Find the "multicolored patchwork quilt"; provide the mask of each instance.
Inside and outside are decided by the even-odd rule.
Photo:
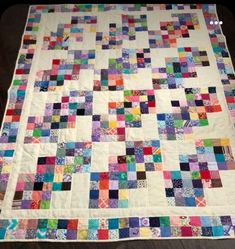
[[[55,5],[31,6],[23,35],[0,135],[0,241],[110,241],[133,239],[198,238],[235,238],[235,76],[227,46],[219,24],[215,5],[183,4],[79,4],[75,5]]]

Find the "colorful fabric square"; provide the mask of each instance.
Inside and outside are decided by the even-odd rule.
[[[81,69],[93,69],[95,62],[95,50],[68,50],[68,59],[52,59],[52,68],[48,70],[37,71],[37,79],[34,85],[34,91],[37,92],[41,91],[45,92],[50,91],[55,91],[63,89],[64,81],[69,80],[79,80],[79,74]]]
[[[209,62],[206,51],[200,50],[196,47],[182,47],[177,49],[179,57],[171,57],[165,58],[166,64],[166,68],[152,68],[152,80],[154,89],[168,89],[166,88],[172,89],[182,87],[183,83],[183,78],[193,78],[197,77],[196,67],[203,66],[209,66]]]
[[[152,31],[148,31],[149,39],[149,44],[150,48],[165,48],[176,47],[177,45],[177,38],[188,38],[189,34],[188,30],[196,30],[200,28],[197,16],[195,13],[186,13],[182,14],[171,14],[173,21],[161,22],[160,23],[160,30]]]
[[[128,203],[129,195],[128,189],[147,188],[146,171],[157,171],[162,169],[162,160],[160,148],[160,142],[157,140],[153,140],[149,141],[125,141],[126,149],[126,155],[114,156],[109,157],[109,172],[91,172],[90,179],[90,197],[89,208],[128,208]]]
[[[29,116],[28,119],[27,127],[24,142],[27,143],[34,143],[47,142],[54,143],[58,142],[59,130],[69,128],[74,128],[76,124],[76,116],[85,116],[92,115],[92,110],[93,96],[92,91],[70,91],[69,96],[63,96],[60,103],[46,103],[45,109],[44,116]]]
[[[96,16],[72,16],[71,21],[71,23],[63,24],[58,24],[57,30],[56,32],[52,32],[51,31],[50,36],[44,36],[43,39],[43,44],[42,49],[45,50],[68,50],[69,47],[71,43],[82,42],[83,40],[83,33],[86,32],[95,32],[96,30],[96,26],[97,20]]]
[[[225,139],[200,139],[195,141],[196,150],[197,154],[187,155],[179,154],[180,170],[170,171],[165,171],[163,172],[165,183],[165,189],[168,205],[173,206],[187,206],[191,207],[193,206],[202,207],[206,206],[206,199],[204,193],[204,188],[218,188],[222,187],[221,177],[220,176],[220,171],[227,170],[235,170],[235,163],[230,144],[229,139],[223,138]]]
[[[221,112],[221,107],[219,104],[217,96],[215,87],[209,87],[204,89],[198,88],[185,88],[185,93],[186,101],[171,101],[173,113],[161,113],[157,114],[158,128],[160,139],[174,140],[183,139],[192,139],[193,131],[193,127],[199,127],[208,125],[207,113]]]
[[[53,191],[70,191],[71,189],[72,175],[78,173],[85,173],[90,172],[91,160],[91,156],[92,142],[70,142],[66,143],[58,144],[56,156],[50,156],[38,157],[37,164],[36,173],[29,173],[19,174],[12,205],[12,209],[49,209],[51,202],[51,195]]]

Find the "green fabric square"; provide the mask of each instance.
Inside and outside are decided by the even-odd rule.
[[[33,137],[41,137],[41,130],[39,129],[34,129],[33,133]]]
[[[197,171],[192,171],[191,173],[193,181],[194,180],[200,179],[200,173]]]
[[[200,126],[207,126],[209,124],[207,119],[201,119],[199,120]]]
[[[212,140],[210,139],[204,139],[204,146],[207,147],[212,147],[213,145]]]
[[[170,226],[170,221],[169,217],[160,217],[160,226],[161,226],[165,227]]]
[[[46,228],[48,223],[48,220],[46,219],[39,219],[38,224],[38,228],[42,229],[40,228]]]
[[[101,85],[104,86],[108,86],[108,80],[104,80],[104,78],[101,82]]]
[[[194,99],[194,94],[186,94],[186,99],[189,101],[193,101]]]
[[[153,161],[157,163],[159,162],[163,162],[162,161],[161,155],[153,155]]]
[[[119,180],[127,180],[127,172],[119,172]]]
[[[77,166],[78,163],[79,165],[83,164],[83,157],[81,156],[75,156],[74,161],[74,162]]]
[[[129,114],[125,115],[125,121],[133,121],[133,115],[132,114]]]
[[[183,126],[183,122],[185,121],[181,120],[174,120],[174,127],[177,128],[182,128]]]
[[[50,229],[56,229],[57,228],[58,220],[59,219],[48,219],[48,226],[46,226]]]
[[[21,80],[14,80],[13,83],[14,86],[17,86],[21,84]]]
[[[126,158],[126,162],[129,163],[134,163],[135,161],[135,156],[133,155],[127,155]]]
[[[131,96],[132,95],[132,91],[130,90],[125,90],[124,92],[124,96]]]
[[[40,208],[43,209],[49,209],[50,207],[50,200],[41,200],[40,203]]]

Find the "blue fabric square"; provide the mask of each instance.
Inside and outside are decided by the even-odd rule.
[[[224,231],[223,226],[216,226],[212,227],[212,230],[213,236],[223,236],[224,235]]]
[[[196,201],[194,197],[185,197],[185,205],[188,206],[196,206]]]
[[[122,238],[128,238],[129,236],[129,228],[121,228],[123,229],[119,229],[119,236],[120,240]]]
[[[108,221],[108,225],[109,229],[118,229],[119,225],[119,219],[115,218],[117,219],[113,218],[115,219],[109,219]]]
[[[201,219],[201,223],[202,227],[208,227],[212,225],[212,222],[210,217],[206,216],[202,216]]]
[[[161,121],[162,119],[162,121],[165,120],[166,117],[165,114],[157,114],[157,120]]]
[[[168,227],[160,227],[161,233],[161,237],[171,237],[171,231],[170,227],[166,226]]]
[[[97,190],[90,190],[90,199],[98,199],[99,197],[99,191]]]
[[[100,174],[97,172],[93,173],[91,173],[91,181],[99,181],[100,177]]]
[[[138,227],[139,227],[139,218],[137,217],[133,217],[129,218],[129,225],[131,228]]]

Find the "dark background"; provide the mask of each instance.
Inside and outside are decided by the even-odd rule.
[[[73,3],[70,1],[55,1],[54,3],[47,1],[29,1],[25,0],[23,4],[15,4],[8,0],[0,10],[0,125],[1,123],[5,108],[7,99],[7,91],[10,86],[21,41],[21,37],[23,33],[28,11],[29,5],[36,4],[48,4]],[[71,249],[120,249],[156,249],[154,248],[165,249],[171,248],[178,249],[231,249],[235,248],[235,239],[214,240],[206,239],[194,239],[196,240],[188,239],[180,240],[151,240],[116,242],[110,242],[86,243],[80,242],[58,243],[42,242],[38,243],[34,242],[8,242],[0,243],[0,249],[36,249],[43,248],[52,249],[56,248]],[[219,18],[223,23],[222,27],[224,35],[226,36],[227,43],[234,66],[235,64],[235,25],[233,1],[224,0],[224,2],[217,2],[217,10]],[[191,3],[214,3],[216,2],[204,1],[198,1],[200,0]],[[183,3],[183,1],[167,1],[167,3]],[[92,1],[78,1],[75,3],[92,3]],[[189,1],[184,3],[190,3]]]

